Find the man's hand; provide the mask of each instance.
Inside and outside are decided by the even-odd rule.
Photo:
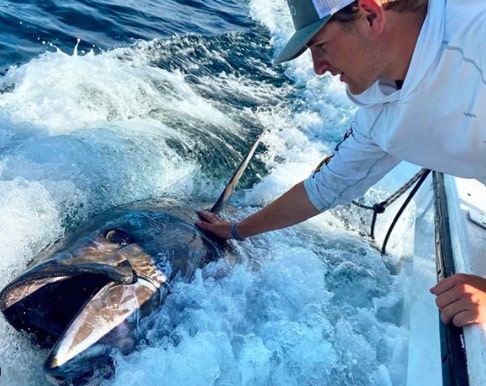
[[[231,225],[229,222],[222,220],[215,214],[209,211],[203,211],[196,211],[200,218],[196,223],[196,226],[203,230],[213,233],[216,236],[223,239],[232,239],[231,230]]]
[[[486,324],[486,278],[474,275],[462,274],[456,274],[442,280],[429,290],[431,293],[437,296],[436,303],[441,311],[441,319],[446,325],[450,322],[459,327],[470,324]]]

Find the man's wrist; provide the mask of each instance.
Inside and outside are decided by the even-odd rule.
[[[233,239],[240,241],[244,240],[244,238],[240,236],[236,228],[238,223],[231,223],[230,232]]]

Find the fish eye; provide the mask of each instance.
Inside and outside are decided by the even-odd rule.
[[[104,236],[107,241],[114,244],[118,244],[122,246],[129,245],[132,241],[132,239],[130,235],[126,232],[120,229],[116,228],[105,231]]]

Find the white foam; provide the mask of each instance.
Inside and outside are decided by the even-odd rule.
[[[2,245],[2,267],[1,284],[5,285],[12,269],[17,270],[28,262],[37,253],[50,242],[61,236],[60,218],[57,204],[42,184],[38,182],[30,182],[20,178],[9,181],[0,181],[0,245]]]
[[[98,55],[90,52],[85,55],[69,55],[59,50],[46,52],[26,65],[10,69],[2,80],[1,87],[14,87],[11,93],[0,94],[0,107],[6,111],[13,123],[23,122],[38,126],[38,130],[42,129],[51,135],[68,134],[80,129],[87,129],[104,125],[108,122],[127,121],[137,119],[157,118],[157,113],[185,114],[191,117],[219,125],[228,124],[230,120],[199,96],[185,83],[183,75],[179,71],[169,72],[150,64],[150,58],[142,51],[147,49],[146,45],[142,45],[136,49],[118,49]]]

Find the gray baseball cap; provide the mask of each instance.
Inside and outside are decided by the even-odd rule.
[[[307,49],[306,45],[329,20],[333,14],[337,12],[352,3],[355,0],[287,0],[292,17],[294,26],[296,31],[279,54],[278,54],[273,63],[278,64],[293,59],[301,55]]]

